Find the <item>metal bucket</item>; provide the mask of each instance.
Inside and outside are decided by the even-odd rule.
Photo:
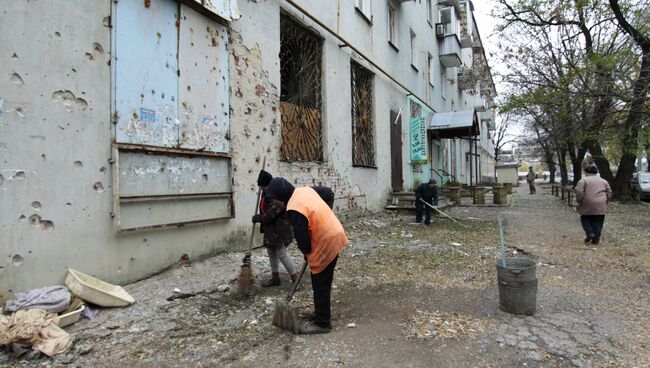
[[[499,296],[499,305],[502,310],[508,313],[519,315],[533,315],[536,311],[536,299],[538,283],[536,276],[536,262],[528,259],[518,258],[506,258],[505,268],[502,264],[501,259],[497,260],[497,272]]]

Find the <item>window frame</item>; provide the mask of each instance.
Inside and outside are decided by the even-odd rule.
[[[370,0],[355,0],[355,9],[358,15],[359,14],[371,27],[373,24],[372,5],[372,1]]]
[[[289,62],[282,62],[283,52],[282,40],[283,34],[282,22],[286,22],[287,32],[291,32],[291,27],[295,28],[294,32],[302,37],[312,38],[312,41],[317,42],[313,47],[319,49],[317,53],[319,58],[319,73],[309,73],[319,77],[314,82],[318,90],[314,89],[313,101],[298,101],[302,102],[312,102],[312,104],[301,104],[294,102],[289,98],[284,98],[284,93],[283,77],[285,72],[281,67],[280,84],[280,94],[279,98],[281,119],[280,126],[281,143],[280,148],[280,160],[288,162],[313,162],[318,163],[325,162],[324,115],[325,108],[324,89],[324,64],[325,60],[324,49],[324,38],[318,33],[287,13],[280,11],[281,24],[280,37],[280,55],[281,65],[291,68],[293,64]],[[295,134],[301,135],[295,132],[296,126],[300,127],[300,124],[296,125],[293,121],[286,126],[284,120],[296,114],[313,124],[318,125],[315,138],[316,142],[314,146],[317,152],[307,152],[297,153],[297,148],[288,143],[292,141],[288,135]],[[293,83],[289,78],[287,86],[301,86],[301,83]],[[298,93],[294,95],[302,97],[303,93]],[[308,52],[303,47],[300,52]]]
[[[435,88],[434,78],[434,72],[433,74],[434,69],[433,67],[435,60],[435,59],[431,53],[427,53],[427,57],[428,63],[427,62],[428,74],[428,82],[430,86]]]
[[[375,119],[374,114],[375,84],[374,80],[375,74],[351,58],[350,63],[351,111],[351,135],[352,147],[351,158],[353,167],[368,168],[377,169],[377,156]],[[354,76],[368,78],[369,88],[361,88],[361,90],[369,90],[368,97],[371,100],[365,106],[369,109],[367,116],[369,120],[368,124],[369,126],[365,132],[369,136],[371,141],[368,148],[371,149],[372,163],[360,163],[355,155],[356,139],[356,131],[355,127],[358,122],[358,114],[354,113],[358,110],[359,106],[355,106],[355,101],[359,101],[355,96],[355,86],[362,81],[356,80]]]
[[[412,30],[414,29],[410,29],[410,60],[411,66],[414,70],[419,72],[419,69],[417,63],[417,34]]]
[[[397,51],[399,51],[398,38],[398,29],[397,14],[397,10],[390,2],[387,6],[388,18],[387,16],[388,28],[388,43]]]

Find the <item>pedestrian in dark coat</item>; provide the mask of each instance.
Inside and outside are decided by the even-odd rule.
[[[576,194],[577,209],[581,217],[581,223],[586,235],[585,243],[599,244],[600,239],[605,217],[612,194],[611,187],[607,181],[597,176],[598,170],[595,165],[590,165],[584,168],[585,173],[585,177],[579,180],[575,188]]]
[[[424,207],[425,213],[425,225],[430,225],[430,222],[432,210],[431,208],[420,201],[422,199],[427,203],[431,205],[438,206],[439,197],[437,187],[437,183],[435,179],[430,179],[428,183],[423,183],[418,186],[415,191],[416,199],[416,222],[421,224],[422,218],[422,210]]]
[[[290,276],[292,281],[296,281],[297,275],[296,270],[292,259],[287,250],[288,245],[292,242],[293,236],[290,223],[286,213],[286,205],[281,201],[266,196],[266,189],[272,179],[272,175],[262,169],[258,177],[258,184],[262,189],[262,193],[260,205],[260,214],[253,216],[252,221],[261,223],[261,231],[264,235],[263,245],[266,249],[269,257],[272,274],[270,279],[262,284],[263,287],[267,287],[276,286],[281,284],[279,273],[279,262],[282,263]]]

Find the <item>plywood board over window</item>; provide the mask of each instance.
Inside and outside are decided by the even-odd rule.
[[[113,75],[115,131],[115,142],[113,146],[114,176],[114,217],[117,228],[120,232],[207,222],[234,216],[231,161],[229,154],[229,111],[228,28],[185,5],[174,0],[160,0],[151,2],[133,1],[113,2]]]
[[[282,135],[281,152],[281,157],[286,160],[293,161],[319,161],[323,160],[322,146],[321,110],[322,66],[322,39],[287,16],[281,14],[281,42],[280,55],[281,77],[281,131]]]
[[[373,116],[373,74],[358,63],[351,61],[351,88],[352,94],[351,98],[352,106],[352,161],[354,166],[375,167],[374,127]]]

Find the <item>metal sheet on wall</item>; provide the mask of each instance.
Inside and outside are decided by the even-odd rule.
[[[156,155],[140,152],[121,152],[119,156],[119,197],[175,195],[185,195],[207,193],[223,193],[232,191],[232,185],[230,165],[230,158],[224,157],[189,157],[169,155]]]
[[[115,66],[115,111],[117,119],[116,142],[169,147],[175,147],[178,143],[178,95],[177,34],[178,5],[175,1],[152,1],[148,8],[143,1],[120,1],[115,8],[114,21],[115,48],[114,52]]]
[[[211,198],[191,199],[192,198],[158,202],[154,201],[150,202],[141,202],[122,204],[120,218],[121,231],[138,230],[156,227],[175,226],[185,223],[199,222],[208,221],[216,219],[223,219],[231,217],[231,202],[230,198]],[[191,207],[191,211],[187,210]]]
[[[182,4],[181,11],[179,46],[179,62],[180,66],[179,95],[180,109],[179,144],[180,148],[224,153],[229,152],[229,95],[228,54],[227,47],[228,37],[227,28],[207,18]]]

